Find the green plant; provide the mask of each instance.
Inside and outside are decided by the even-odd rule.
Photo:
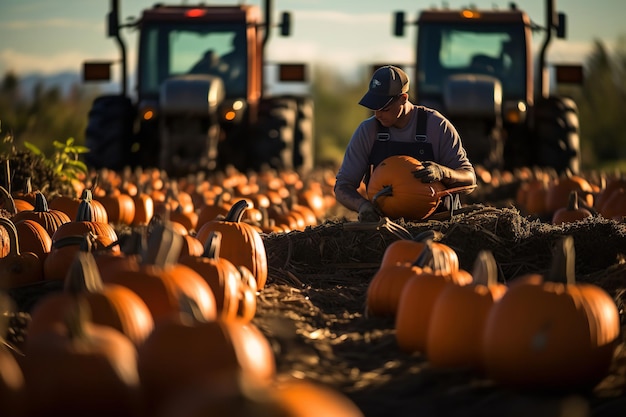
[[[56,151],[48,158],[37,146],[25,141],[20,146],[11,131],[3,131],[0,123],[0,162],[2,166],[0,173],[1,184],[10,192],[23,189],[25,182],[30,181],[34,190],[40,190],[49,201],[55,195],[74,195],[75,191],[72,183],[81,180],[88,171],[87,167],[78,157],[87,152],[88,148],[75,145],[73,138],[67,139],[65,143],[56,141],[52,142]]]
[[[45,162],[52,170],[56,174],[66,179],[73,180],[80,180],[84,174],[88,173],[88,169],[85,163],[79,160],[79,155],[86,153],[90,150],[87,147],[76,145],[74,138],[68,138],[65,142],[53,141],[55,152],[47,159],[45,155],[37,146],[29,142],[24,142],[24,146],[34,154],[43,157]]]

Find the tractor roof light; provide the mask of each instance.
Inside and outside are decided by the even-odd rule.
[[[474,10],[466,9],[465,9],[461,11],[461,16],[468,19],[473,19],[480,18],[480,13]]]
[[[206,14],[206,10],[195,8],[193,9],[187,10],[185,13],[186,17],[195,18],[201,17],[205,15]]]

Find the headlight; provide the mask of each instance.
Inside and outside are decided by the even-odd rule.
[[[505,103],[504,110],[504,118],[506,122],[513,124],[519,124],[525,121],[527,112],[527,107],[525,103],[521,101],[511,102]]]
[[[220,109],[220,113],[222,121],[234,123],[240,121],[243,119],[246,108],[245,101],[237,99],[232,101],[225,101],[222,105]]]

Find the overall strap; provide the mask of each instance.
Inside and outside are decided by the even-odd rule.
[[[415,140],[418,142],[427,142],[427,137],[426,133],[427,131],[427,112],[421,108],[417,106],[417,116],[416,131]]]
[[[382,125],[378,119],[376,119],[376,121],[378,128],[377,136],[376,140],[378,141],[385,142],[390,140],[390,136],[389,129],[388,127]]]

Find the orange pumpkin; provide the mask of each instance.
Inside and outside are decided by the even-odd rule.
[[[135,347],[127,337],[109,326],[96,325],[89,320],[89,307],[79,299],[67,309],[67,332],[46,332],[27,337],[24,349],[25,356],[21,362],[26,383],[27,409],[26,415],[35,416],[51,415],[66,416],[112,416],[135,417],[141,410],[140,382],[137,370],[137,352]]]
[[[93,195],[91,189],[84,189],[79,198],[76,198],[68,196],[59,196],[53,199],[49,203],[49,208],[52,209],[61,211],[67,214],[70,218],[75,220],[78,214],[79,209],[84,210],[88,209],[91,212],[89,217],[94,221],[105,223],[108,223],[108,217],[105,207],[98,201],[93,199]],[[82,201],[87,201],[90,203],[88,207],[81,206]]]
[[[8,212],[11,217],[15,215],[18,211],[15,201],[11,195],[4,187],[0,186],[0,208]],[[31,204],[31,210],[33,207]]]
[[[442,250],[443,256],[444,254],[451,269],[459,269],[459,262],[457,254],[453,249],[446,245],[439,242],[443,237],[443,233],[428,229],[424,232],[419,234],[411,239],[400,239],[391,243],[385,250],[382,258],[380,268],[399,263],[411,263],[420,255],[426,245],[427,240],[432,241],[433,246]]]
[[[50,236],[52,236],[59,226],[70,221],[71,220],[69,216],[60,210],[49,209],[47,201],[45,197],[41,192],[37,191],[35,194],[35,202],[33,210],[25,210],[18,213],[12,218],[13,222],[16,223],[23,220],[34,220],[43,226]]]
[[[472,282],[472,277],[470,273],[462,269],[447,271],[437,267],[423,269],[408,279],[403,288],[398,301],[395,319],[396,340],[401,350],[412,353],[418,351],[425,352],[427,339],[433,307],[438,297],[445,288],[450,285],[466,285]],[[433,260],[441,258],[441,254],[432,248]],[[437,262],[443,263],[445,261],[441,260]]]
[[[6,347],[4,343],[0,343],[0,404],[4,415],[8,417],[18,417],[24,415],[25,399],[25,382],[23,373],[21,368],[13,353]],[[15,309],[13,301],[6,293],[0,291],[0,314],[12,313]],[[0,324],[0,337],[6,339],[7,332],[6,323],[4,319]]]
[[[50,294],[39,301],[33,308],[27,330],[28,337],[56,329],[63,329],[66,311],[77,298],[83,299],[89,305],[91,316],[91,321],[96,324],[109,326],[117,330],[126,336],[137,346],[141,344],[153,329],[154,324],[150,311],[142,299],[128,288],[115,284],[104,284],[92,253],[85,251],[79,251],[76,255],[65,281],[63,291]]]
[[[626,216],[626,188],[620,188],[613,191],[604,203],[600,212],[602,216],[608,219],[621,220]]]
[[[386,158],[373,171],[367,187],[367,197],[387,216],[391,218],[404,218],[408,220],[421,220],[432,214],[439,204],[441,196],[445,189],[444,185],[439,182],[425,183],[414,177],[413,172],[422,168],[421,162],[414,158],[404,155],[397,155]]]
[[[425,239],[422,249],[411,263],[407,262],[387,263],[380,267],[370,282],[367,292],[366,309],[368,315],[379,316],[395,316],[399,307],[399,303],[406,284],[414,277],[427,271],[435,270],[439,273],[450,273],[458,270],[458,256],[448,254],[455,251],[445,245]],[[449,258],[455,261],[448,262]]]
[[[222,382],[221,386],[217,388],[208,384],[202,384],[186,390],[182,394],[171,399],[161,407],[159,417],[223,416],[238,417],[318,417],[322,416],[343,417],[364,417],[363,413],[348,397],[337,390],[310,380],[290,377],[284,378],[280,377],[269,385],[254,381],[249,377],[242,375],[235,380],[229,383]]]
[[[206,320],[216,319],[217,311],[215,297],[209,285],[197,272],[187,266],[178,263],[183,237],[176,233],[167,222],[162,224],[157,224],[149,235],[146,250],[138,269],[132,270],[121,269],[115,274],[103,274],[102,278],[105,283],[114,283],[127,287],[139,295],[148,307],[155,323],[179,312],[180,308],[179,302],[182,294],[192,298],[199,307]]]
[[[139,192],[132,197],[135,205],[135,213],[131,225],[136,226],[147,225],[153,217],[154,213],[154,202],[151,196],[144,192]]]
[[[106,195],[95,198],[95,200],[102,204],[107,214],[108,220],[109,222],[114,224],[131,225],[135,217],[135,200],[129,194],[122,193],[118,191],[115,193],[107,193]]]
[[[43,270],[41,261],[33,252],[20,252],[17,229],[11,220],[0,217],[0,228],[4,228],[7,232],[9,239],[9,251],[7,255],[0,259],[0,290],[5,290],[19,287],[38,282],[43,280]]]
[[[562,207],[555,211],[552,217],[552,224],[559,225],[566,223],[570,223],[585,219],[594,216],[589,209],[579,206],[578,197],[578,192],[575,190],[571,190],[567,206]]]
[[[612,297],[597,285],[575,282],[575,255],[574,242],[572,236],[565,236],[557,242],[551,271],[548,275],[528,274],[515,279],[504,296],[491,309],[485,326],[483,356],[487,373],[496,383],[524,389],[560,391],[589,390],[605,377],[611,365],[615,348],[620,340],[620,319],[617,307]]]
[[[18,235],[19,244],[21,249],[26,252],[33,252],[40,260],[43,263],[48,254],[51,250],[52,244],[52,240],[49,234],[40,224],[33,220],[23,220],[15,223],[15,227]]]
[[[220,231],[222,234],[222,240],[220,256],[230,261],[235,265],[242,265],[248,268],[254,275],[257,281],[257,287],[260,291],[264,288],[267,278],[268,272],[267,257],[263,241],[258,231],[251,225],[241,221],[244,213],[248,206],[248,202],[242,199],[236,202],[231,208],[223,220],[215,219],[204,224],[198,231],[197,236],[200,241],[205,242],[209,235],[213,231]]]
[[[180,260],[181,264],[188,266],[199,274],[209,285],[214,294],[219,317],[225,320],[231,320],[237,317],[239,302],[239,294],[241,282],[241,276],[235,265],[226,259],[219,256],[221,243],[221,232],[215,231],[210,234],[205,243],[203,255],[199,256],[183,256]]]
[[[479,252],[472,271],[473,283],[466,285],[448,285],[443,289],[433,305],[426,342],[425,352],[429,361],[434,367],[443,368],[468,368],[478,370],[483,370],[483,336],[486,321],[491,308],[503,296],[507,289],[505,285],[498,282],[498,274],[496,261],[490,251],[483,250]]]
[[[594,202],[593,195],[593,188],[587,179],[578,175],[572,174],[571,172],[567,172],[553,181],[548,187],[546,199],[546,209],[548,214],[553,215],[559,209],[567,206],[571,191],[577,191],[579,196],[584,200],[587,206],[592,207]]]
[[[90,235],[93,239],[92,244],[98,249],[106,248],[116,253],[120,253],[117,234],[113,226],[105,222],[99,221],[95,221],[93,216],[96,214],[92,206],[94,202],[89,198],[85,198],[80,202],[75,221],[66,222],[58,228],[52,236],[52,248],[44,262],[44,277],[48,280],[56,280],[63,281],[68,273],[71,263],[85,235]]]
[[[240,277],[240,282],[238,296],[239,301],[238,305],[237,316],[244,321],[250,321],[255,317],[257,306],[257,288],[256,279],[249,269],[241,265],[237,266]]]
[[[601,213],[604,211],[606,203],[611,196],[613,192],[617,191],[621,189],[626,189],[626,176],[615,176],[608,179],[605,186],[599,192],[594,202],[595,208]]]
[[[257,327],[251,323],[238,320],[225,321],[220,319],[207,321],[195,313],[192,302],[191,307],[179,316],[157,324],[143,345],[138,348],[138,369],[146,396],[152,400],[150,406],[156,407],[191,388],[201,385],[205,385],[215,390],[235,380],[243,374],[255,381],[266,385],[271,383],[276,374],[275,358],[270,343]]]

